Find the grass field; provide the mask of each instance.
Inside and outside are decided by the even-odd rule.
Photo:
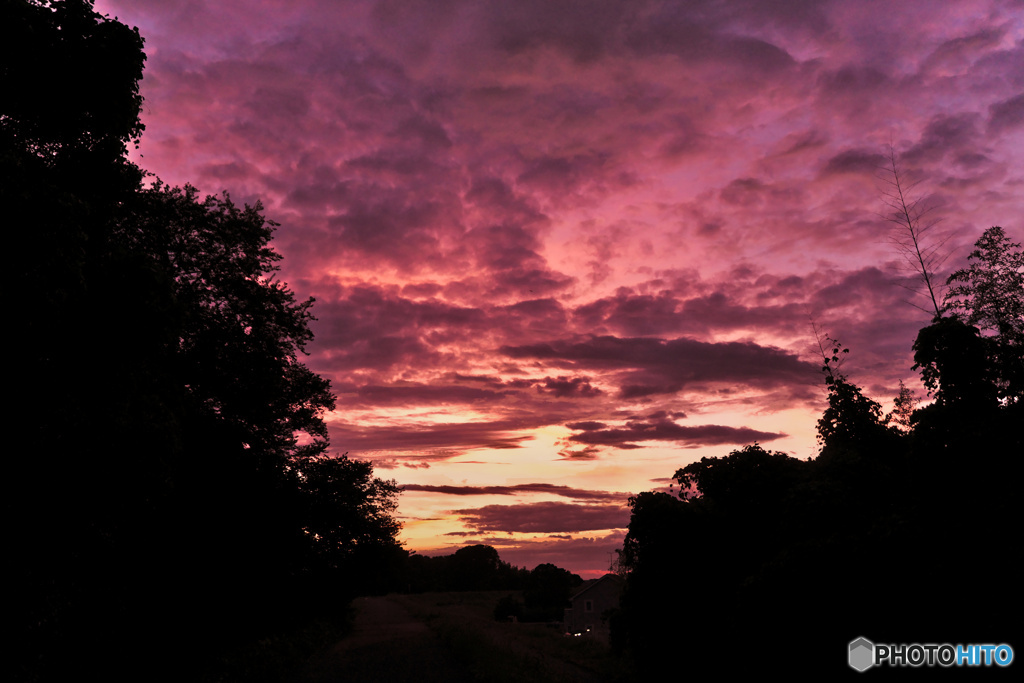
[[[393,595],[386,598],[400,604],[429,627],[478,680],[489,681],[588,682],[592,681],[626,683],[633,680],[624,661],[614,655],[606,645],[590,639],[564,636],[559,625],[499,622],[494,620],[493,611],[499,600],[510,592],[483,592],[435,593],[415,595]]]

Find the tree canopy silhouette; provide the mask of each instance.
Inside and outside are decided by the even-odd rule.
[[[231,645],[334,608],[404,559],[394,515],[397,485],[374,478],[370,464],[329,456],[325,412],[335,407],[329,383],[301,362],[310,332],[312,299],[301,301],[274,275],[280,258],[270,244],[276,225],[264,217],[261,205],[237,207],[227,195],[201,198],[196,189],[143,183],[146,174],[127,159],[125,146],[141,134],[139,81],[145,59],[139,31],[97,14],[86,0],[16,0],[0,5],[0,200],[12,218],[14,327],[24,342],[10,381],[15,397],[13,459],[4,483],[6,555],[13,570],[14,675],[28,680],[69,679],[82,670],[103,670],[109,679],[139,678],[138,664],[167,660],[166,672],[147,670],[143,677],[175,676]]]
[[[263,218],[261,205],[236,207],[227,195],[200,200],[196,188],[169,188],[159,182],[134,194],[118,221],[113,235],[115,246],[150,259],[149,267],[166,275],[167,293],[176,309],[175,370],[194,409],[215,417],[256,460],[283,459],[322,452],[328,435],[321,415],[335,406],[328,382],[308,370],[298,359],[313,335],[309,328],[313,299],[297,303],[288,287],[273,276],[281,257],[269,245],[276,224]],[[300,434],[307,438],[299,445]]]
[[[1021,403],[1013,388],[1021,353],[1015,339],[1022,296],[1019,247],[993,228],[978,241],[970,267],[954,274],[947,304],[951,315],[937,317],[916,336],[913,359],[932,400],[915,409],[912,394],[904,384],[889,416],[838,368],[848,350],[831,338],[819,340],[829,401],[818,424],[820,454],[805,462],[752,445],[718,458],[704,458],[676,471],[679,497],[646,491],[630,499],[632,515],[620,558],[629,575],[613,640],[627,648],[640,671],[657,676],[661,659],[684,645],[691,655],[687,667],[692,674],[720,674],[722,667],[752,673],[776,656],[779,642],[800,642],[801,657],[786,666],[815,672],[846,670],[843,647],[861,635],[883,642],[1008,642],[1023,602],[1018,573],[1024,557],[1020,545],[1002,541],[1019,536],[1022,513],[1017,487],[1022,471]],[[997,602],[940,600],[952,585],[987,585],[999,592]],[[969,544],[951,540],[972,538],[982,529],[989,542]],[[669,596],[680,596],[679,608],[665,609]]]
[[[945,298],[945,311],[967,324],[976,326],[983,330],[990,330],[999,335],[1013,336],[1017,341],[1024,335],[1024,254],[1019,243],[1013,243],[1006,236],[1002,227],[994,226],[985,231],[975,244],[975,248],[968,257],[969,265],[952,273],[946,282],[950,286]]]
[[[5,93],[0,129],[8,139],[53,167],[80,159],[89,166],[114,162],[122,157],[125,143],[139,138],[144,128],[139,116],[142,104],[139,86],[144,66],[143,40],[138,31],[94,13],[92,0],[15,0],[2,4],[0,27],[0,91]]]
[[[994,226],[985,231],[968,257],[969,265],[952,273],[946,282],[949,286],[944,303],[947,314],[967,325],[978,327],[985,335],[994,361],[995,378],[1001,399],[1012,402],[1021,402],[1024,398],[1024,254],[1019,243],[1010,242],[1002,227]]]

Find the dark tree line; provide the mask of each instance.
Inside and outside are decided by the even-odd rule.
[[[343,607],[355,592],[377,590],[406,555],[396,541],[396,484],[375,478],[368,462],[328,457],[324,413],[335,406],[329,383],[301,363],[309,340],[313,300],[301,301],[274,275],[279,257],[269,244],[276,225],[264,218],[260,205],[239,207],[226,196],[201,198],[194,188],[167,188],[126,159],[126,146],[141,136],[139,83],[145,58],[139,32],[95,13],[86,0],[6,0],[0,4],[0,206],[4,207],[9,259],[11,437],[3,492],[6,525],[4,556],[12,600],[5,616],[14,627],[7,670],[26,680],[72,680],[89,670],[108,678],[147,680],[196,670],[206,656]]]
[[[914,411],[911,393],[903,387],[890,415],[837,369],[846,350],[832,339],[822,350],[829,404],[818,424],[820,455],[806,462],[752,445],[720,458],[704,458],[675,472],[681,495],[645,492],[631,499],[632,517],[620,560],[629,573],[622,611],[612,637],[631,654],[639,669],[655,674],[668,654],[690,674],[804,670],[818,674],[847,671],[846,645],[859,636],[890,643],[1009,643],[1018,647],[1024,568],[1019,487],[1022,473],[1024,403],[1021,330],[1024,326],[1024,253],[994,227],[978,240],[968,268],[954,273],[942,312],[916,336],[913,359],[931,401]]]
[[[410,593],[477,591],[508,591],[509,595],[501,598],[495,608],[495,618],[501,621],[514,617],[519,621],[546,622],[562,620],[564,609],[573,591],[584,583],[581,577],[551,563],[543,563],[530,570],[512,565],[502,560],[497,550],[491,546],[477,544],[463,547],[448,555],[430,556],[410,554],[405,562],[397,589]]]
[[[458,591],[508,591],[517,593],[503,598],[495,609],[495,615],[501,622],[514,615],[520,622],[561,622],[563,609],[573,590],[584,584],[580,576],[548,562],[538,565],[532,570],[506,563],[492,546],[475,545],[461,548],[450,555],[427,556],[412,554],[404,566],[401,590],[416,593]]]
[[[497,550],[491,546],[479,544],[460,548],[451,554],[434,556],[411,554],[405,564],[401,590],[414,593],[432,592],[467,591],[521,590],[529,571],[502,561]]]

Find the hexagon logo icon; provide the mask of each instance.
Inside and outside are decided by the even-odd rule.
[[[874,644],[863,637],[861,637],[849,643],[848,661],[850,666],[856,670],[862,672],[873,666],[874,652]]]

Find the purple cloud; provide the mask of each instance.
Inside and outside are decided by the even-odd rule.
[[[451,511],[465,524],[480,532],[557,533],[617,529],[626,528],[629,520],[629,513],[624,501],[620,504],[584,505],[555,502],[543,502],[514,505],[488,505],[478,508],[461,509]]]

